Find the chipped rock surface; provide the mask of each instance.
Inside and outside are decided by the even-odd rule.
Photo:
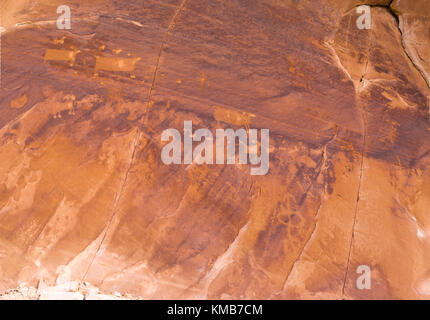
[[[2,0],[1,5],[0,172],[0,290],[2,298],[53,299],[106,299],[110,298],[173,299],[430,299],[430,126],[429,117],[430,35],[430,2],[425,0],[364,1],[354,0],[264,0],[257,1],[219,0],[67,0],[72,12],[71,30],[57,30],[57,8],[64,0]],[[190,120],[198,128],[270,128],[270,171],[264,176],[250,176],[249,165],[166,165],[161,161],[161,132],[169,127],[182,131],[184,122]],[[367,265],[372,271],[371,290],[359,290],[356,285],[358,266]],[[357,6],[370,5],[371,29],[357,29]]]
[[[135,300],[139,298],[128,295],[122,295],[116,291],[112,294],[105,294],[100,292],[99,289],[86,282],[80,283],[77,281],[49,286],[42,281],[40,281],[38,287],[29,287],[22,283],[18,288],[8,290],[0,295],[0,300]]]

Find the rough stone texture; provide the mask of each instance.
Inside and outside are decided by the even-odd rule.
[[[345,0],[174,0],[66,1],[72,11],[72,31],[56,30],[56,9],[64,0],[1,1],[2,51],[2,71],[0,100],[0,290],[36,287],[42,280],[63,298],[84,298],[78,289],[58,289],[57,285],[90,283],[104,293],[118,292],[145,299],[158,298],[335,299],[430,298],[430,173],[429,90],[430,58],[430,3],[425,0],[365,1]],[[182,128],[184,120],[192,120],[195,128],[269,128],[271,135],[270,172],[265,176],[250,176],[248,165],[165,166],[161,161],[161,132],[168,128]],[[362,4],[372,5],[372,29],[358,30],[356,7]],[[357,266],[368,265],[372,271],[372,290],[356,290]],[[38,297],[50,298],[51,290],[40,288]]]

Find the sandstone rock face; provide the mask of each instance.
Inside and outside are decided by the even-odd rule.
[[[83,299],[83,284],[91,284],[96,299],[127,295],[147,299],[426,299],[430,297],[430,131],[430,3],[425,0],[364,1],[352,0],[267,0],[255,1],[227,0],[118,0],[39,0],[4,0],[1,5],[0,166],[0,293],[15,288],[32,288],[28,298],[49,298],[54,290],[54,297]],[[192,121],[195,128],[270,128],[270,170],[266,175],[250,176],[250,165],[166,165],[161,161],[162,131],[170,127],[183,131],[184,121]],[[57,30],[57,6],[68,5],[72,14],[70,30]],[[357,267],[364,265],[371,269],[371,289],[360,290],[357,286]],[[359,5],[370,5],[371,29],[358,29]]]

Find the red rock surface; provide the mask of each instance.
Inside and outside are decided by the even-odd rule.
[[[115,292],[145,299],[179,298],[290,299],[425,299],[430,297],[430,178],[429,85],[430,63],[430,3],[425,0],[367,1],[349,0],[263,0],[259,1],[183,0],[90,0],[1,1],[2,36],[0,110],[0,291],[5,292],[11,288],[90,283],[106,294]],[[185,120],[192,120],[196,127],[211,129],[249,127],[270,129],[270,172],[264,176],[250,176],[249,165],[166,165],[161,162],[161,132],[168,128],[182,129]],[[72,10],[72,30],[56,30],[57,6],[67,4]],[[357,266],[368,265],[372,271],[372,290],[356,289]],[[356,6],[371,4],[372,24],[370,30],[358,30]]]

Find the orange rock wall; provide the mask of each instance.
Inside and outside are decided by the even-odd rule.
[[[82,1],[77,0],[5,1],[1,3],[2,72],[0,94],[0,292],[23,285],[73,281],[89,283],[107,293],[120,292],[147,299],[427,299],[430,295],[430,200],[429,149],[430,2],[423,0],[384,1],[298,0],[227,1],[215,0]],[[248,165],[164,165],[161,160],[161,132],[169,127],[182,130],[184,121],[192,121],[195,128],[270,128],[270,172],[265,176],[251,176]],[[358,30],[356,6],[371,4],[372,24],[370,30]],[[66,4],[72,8],[71,30],[57,30],[57,6]],[[372,271],[372,289],[357,290],[357,266],[368,265]]]

